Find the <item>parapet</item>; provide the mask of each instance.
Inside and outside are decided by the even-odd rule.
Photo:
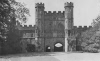
[[[82,26],[79,26],[79,29],[82,29]]]
[[[85,26],[81,27],[83,26],[79,26],[76,28],[81,29],[85,28],[86,29],[90,27]]]
[[[45,14],[64,14],[64,11],[44,11]]]
[[[60,11],[58,11],[58,14],[62,12]]]
[[[92,26],[89,26],[89,28],[92,28]]]
[[[30,25],[25,25],[22,27],[30,27],[28,28],[33,27],[35,26]]]
[[[18,30],[35,30],[35,26],[29,25],[30,26],[26,25],[23,25],[25,26],[20,26],[20,29]]]
[[[35,7],[41,6],[39,7],[44,7],[44,3],[40,2],[41,3],[37,3],[36,2]]]
[[[58,13],[55,11],[53,11],[53,13]]]
[[[27,25],[24,25],[24,27],[27,27]]]
[[[82,30],[87,29],[89,29],[93,27],[91,26],[85,26],[81,27],[83,26],[78,26],[77,29],[84,29]],[[74,30],[76,27],[77,26],[74,26]]]
[[[57,14],[64,14],[66,12],[64,11],[58,11]]]
[[[73,7],[73,3],[71,2],[67,2],[63,5],[66,7],[70,7],[68,6]]]
[[[47,14],[47,11],[44,11],[44,14]]]
[[[32,27],[32,25],[29,25],[29,27]]]
[[[51,13],[51,11],[48,11],[48,13]]]
[[[16,27],[19,28],[17,29],[23,31],[26,30],[32,30],[32,31],[36,29],[36,25],[32,26],[34,25],[20,25]]]
[[[73,26],[74,29],[77,29],[77,26]]]
[[[83,27],[86,29],[89,27],[85,26]]]

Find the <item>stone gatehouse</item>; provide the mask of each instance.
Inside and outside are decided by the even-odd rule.
[[[30,26],[32,25],[26,26],[27,25],[21,26],[22,25],[18,26],[18,27],[21,33],[22,35],[23,33],[22,40],[23,46],[23,50],[25,50],[27,46],[27,44],[33,44],[35,47],[35,51],[38,52],[44,52],[48,51],[46,52],[52,51],[50,52],[57,51],[66,51],[64,52],[68,51],[69,48],[68,45],[69,47],[68,42],[68,38],[69,36],[73,36],[77,33],[80,33],[92,27],[90,25],[89,27],[85,26],[84,27],[80,26],[78,27],[74,26],[73,12],[73,8],[74,6],[72,2],[66,2],[64,5],[65,11],[61,12],[62,11],[55,12],[57,11],[50,12],[52,11],[45,11],[45,8],[44,3],[36,3],[35,6],[35,26]],[[57,47],[56,45],[58,44],[62,46],[61,47]]]

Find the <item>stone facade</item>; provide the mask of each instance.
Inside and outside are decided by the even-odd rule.
[[[84,27],[80,26],[78,27],[74,26],[73,15],[73,4],[72,2],[68,2],[66,3],[65,4],[65,11],[61,12],[62,11],[55,12],[57,11],[50,12],[52,11],[45,11],[44,3],[36,3],[35,8],[35,22],[36,22],[34,27],[30,25],[31,26],[20,26],[18,27],[20,31],[21,31],[23,35],[22,40],[26,42],[25,44],[30,43],[30,44],[34,44],[36,46],[36,50],[34,51],[38,51],[42,52],[46,51],[46,49],[49,45],[50,49],[51,52],[52,50],[52,53],[55,49],[55,44],[60,43],[63,45],[63,50],[61,51],[69,51],[67,50],[68,48],[68,40],[67,40],[69,36],[72,36],[76,34],[76,33],[80,33],[92,27],[90,25],[89,27],[85,26]],[[30,36],[35,35],[32,37]]]

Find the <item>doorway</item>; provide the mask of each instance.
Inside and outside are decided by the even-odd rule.
[[[50,52],[51,51],[51,47],[49,46],[46,47],[46,52]]]
[[[26,47],[27,52],[35,52],[35,45],[31,44],[27,44],[27,49]]]
[[[60,43],[56,43],[54,46],[54,52],[62,52],[63,50],[63,45]]]

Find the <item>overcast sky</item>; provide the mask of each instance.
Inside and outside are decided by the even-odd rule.
[[[74,25],[78,26],[82,25],[83,26],[87,25],[87,26],[91,25],[92,20],[96,18],[100,13],[100,0],[18,0],[23,2],[28,5],[26,6],[29,8],[31,16],[29,19],[29,22],[28,20],[27,24],[31,24],[34,25],[35,23],[35,3],[40,2],[46,3],[45,4],[45,11],[64,11],[64,3],[67,2],[73,2],[74,4]]]

